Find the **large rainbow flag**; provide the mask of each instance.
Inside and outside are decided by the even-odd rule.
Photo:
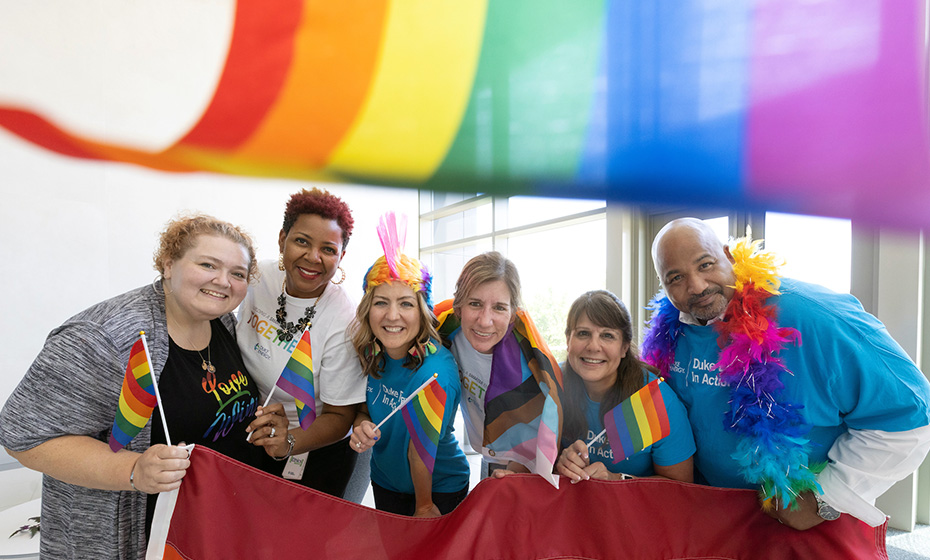
[[[609,411],[604,417],[604,425],[613,454],[613,462],[617,463],[648,447],[670,434],[669,420],[659,386],[660,380],[655,379]]]
[[[401,411],[417,453],[431,474],[434,470],[435,460],[440,439],[447,395],[437,381],[429,384],[414,397]]]
[[[303,0],[235,0],[228,50],[211,97],[193,123],[163,149],[147,151],[121,141],[81,134],[27,99],[0,107],[0,126],[30,142],[70,157],[131,163],[165,171],[198,171],[412,186],[500,193],[595,197],[637,202],[755,208],[850,217],[899,226],[930,225],[930,120],[928,116],[928,52],[925,46],[926,3],[922,0],[735,0],[730,2],[630,0],[528,0],[445,2],[426,0],[345,0],[333,3]]]
[[[157,403],[154,381],[144,342],[141,335],[131,348],[109,441],[109,446],[113,452],[117,452],[128,444],[145,426],[149,420]]]
[[[306,430],[316,418],[316,402],[313,375],[312,353],[309,329],[305,329],[276,383],[277,386],[295,398],[299,422],[302,429]]]

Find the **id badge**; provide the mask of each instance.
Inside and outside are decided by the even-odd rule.
[[[287,461],[282,475],[284,479],[295,480],[301,480],[305,469],[309,452],[306,452],[298,455],[292,455]]]

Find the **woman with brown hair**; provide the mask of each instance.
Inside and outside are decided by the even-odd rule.
[[[693,456],[695,447],[689,422],[683,406],[666,382],[659,385],[669,420],[670,435],[622,461],[614,463],[614,453],[603,434],[588,445],[602,431],[605,414],[657,377],[655,369],[640,360],[632,339],[632,326],[630,316],[624,304],[611,292],[604,290],[589,291],[576,299],[569,311],[566,329],[568,356],[563,369],[564,394],[562,402],[564,416],[562,450],[557,466],[558,473],[571,479],[573,483],[588,479],[617,480],[633,476],[657,475],[687,482],[693,482]]]

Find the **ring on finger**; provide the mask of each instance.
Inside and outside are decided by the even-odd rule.
[[[357,448],[361,448],[361,442],[356,442],[356,446]]]
[[[276,434],[275,428],[273,425],[271,428],[270,436],[268,437],[275,437],[275,432]]]

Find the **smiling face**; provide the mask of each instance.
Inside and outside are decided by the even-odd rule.
[[[288,232],[281,231],[279,235],[279,250],[283,253],[287,291],[290,295],[300,298],[308,298],[319,297],[334,274],[344,255],[343,247],[342,230],[335,220],[327,219],[315,214],[301,214]]]
[[[590,397],[598,401],[607,390],[616,383],[620,362],[626,356],[631,343],[625,340],[622,332],[616,329],[601,327],[593,323],[586,314],[582,313],[567,338],[567,351],[569,364],[574,372],[581,378]]]
[[[672,304],[679,310],[690,314],[703,325],[722,314],[734,293],[735,276],[729,253],[711,230],[696,220],[680,220],[667,225],[656,238],[653,256],[658,276]]]
[[[214,319],[232,311],[240,304],[247,292],[249,263],[247,250],[241,245],[223,237],[208,235],[199,235],[192,245],[179,259],[166,262],[163,274],[170,299],[168,311],[178,323]]]
[[[392,359],[399,360],[404,358],[413,344],[420,330],[420,316],[419,301],[415,292],[405,283],[398,281],[377,285],[373,290],[368,322],[373,334],[378,340],[384,350]]]
[[[493,280],[479,285],[463,300],[460,317],[462,331],[469,343],[480,353],[491,354],[495,345],[504,337],[516,311],[511,304],[510,291],[503,280]]]

